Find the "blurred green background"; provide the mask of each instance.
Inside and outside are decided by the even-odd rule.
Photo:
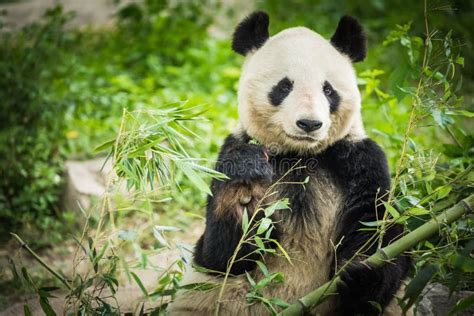
[[[231,30],[241,18],[256,8],[269,12],[271,35],[289,26],[305,25],[327,37],[331,36],[341,15],[348,14],[357,17],[365,27],[369,41],[368,60],[356,65],[363,98],[363,117],[368,134],[380,143],[387,153],[393,172],[399,155],[412,103],[410,90],[416,83],[425,28],[422,1],[393,0],[337,1],[307,1],[303,0],[242,2],[236,1],[145,1],[117,3],[112,23],[71,27],[76,15],[57,6],[49,8],[42,18],[21,28],[12,28],[4,21],[0,25],[0,237],[3,243],[9,240],[8,231],[20,231],[31,237],[36,248],[47,247],[64,240],[64,235],[78,230],[81,214],[61,207],[61,197],[65,189],[65,161],[96,158],[95,147],[115,136],[119,128],[123,108],[131,110],[162,107],[173,102],[188,100],[187,106],[202,105],[207,109],[203,115],[207,120],[194,123],[193,131],[200,136],[183,145],[192,157],[214,160],[223,140],[236,124],[237,116],[236,90],[243,58],[230,51]],[[411,134],[410,145],[414,158],[419,153],[436,155],[437,168],[431,176],[423,173],[432,169],[420,165],[414,166],[432,183],[442,184],[472,163],[472,119],[474,86],[473,41],[474,1],[428,1],[429,22],[432,29],[438,31],[443,41],[450,43],[451,57],[457,62],[456,72],[449,76],[455,84],[448,89],[457,95],[442,107],[435,107],[425,113],[429,119]],[[177,171],[177,178],[182,190],[173,189],[171,202],[153,205],[153,212],[168,214],[167,221],[188,225],[203,214],[205,195]],[[454,196],[451,203],[471,192],[468,183],[474,179],[470,174],[450,190]],[[408,187],[411,196],[421,198],[428,188]]]

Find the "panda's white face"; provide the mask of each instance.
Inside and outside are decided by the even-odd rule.
[[[298,27],[285,30],[270,38],[258,49],[247,53],[239,85],[239,111],[240,127],[250,136],[267,146],[277,146],[281,151],[316,152],[325,148],[332,143],[351,133],[364,134],[360,120],[360,94],[357,86],[355,73],[349,58],[341,53],[328,41],[315,32],[303,27]]]

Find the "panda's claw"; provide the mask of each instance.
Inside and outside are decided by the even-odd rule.
[[[371,302],[377,300],[377,295],[376,291],[379,286],[379,275],[377,267],[364,263],[359,262],[348,265],[339,275],[340,279],[337,285],[337,289],[339,294],[339,315],[354,315],[358,314],[367,315],[372,315],[378,313]]]

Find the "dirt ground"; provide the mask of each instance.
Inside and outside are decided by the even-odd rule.
[[[154,268],[150,267],[146,269],[133,269],[133,272],[137,274],[145,287],[150,291],[156,288],[157,282],[162,275],[162,271],[170,267],[180,257],[177,249],[165,250],[157,254],[148,257],[148,261],[154,264]],[[123,274],[118,278],[121,280],[119,289],[115,296],[122,312],[136,312],[144,304],[145,310],[159,306],[159,302],[152,302],[144,298],[141,290],[134,281],[127,282],[125,275]],[[48,249],[40,254],[43,260],[58,271],[62,271],[66,275],[71,275],[72,271],[71,265],[76,247],[73,243],[66,245],[61,245],[66,249],[65,253],[59,254],[56,249]],[[0,312],[0,316],[15,316],[24,314],[24,304],[28,305],[33,315],[45,315],[41,308],[36,294],[33,294],[11,299],[11,306]],[[7,257],[14,256],[17,261],[21,257],[21,264],[30,270],[32,267],[38,268],[38,263],[32,258],[23,252],[16,243],[11,241],[4,249],[0,250],[0,266],[4,267],[8,266]],[[189,227],[184,231],[178,233],[170,240],[172,244],[181,243],[193,245],[202,233],[203,227],[202,222],[196,222]],[[56,297],[50,299],[50,304],[58,315],[62,315],[64,310],[65,298],[66,293],[55,293]],[[85,267],[78,266],[78,272],[83,275]]]

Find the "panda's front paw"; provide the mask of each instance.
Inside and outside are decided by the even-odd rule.
[[[251,184],[257,182],[270,183],[273,175],[273,169],[269,161],[269,157],[267,149],[261,145],[249,144],[240,144],[228,150],[221,158],[219,162],[218,170],[228,176],[232,182],[239,182],[247,184]]]
[[[359,262],[348,266],[340,275],[340,281],[337,285],[337,289],[339,296],[338,315],[377,315],[381,314],[380,297],[382,281],[382,273],[381,268]]]

